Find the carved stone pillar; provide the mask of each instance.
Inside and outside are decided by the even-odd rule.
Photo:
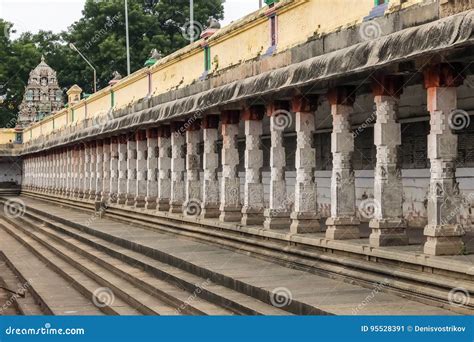
[[[454,117],[457,109],[457,87],[462,84],[463,78],[456,69],[458,65],[441,64],[428,67],[425,71],[425,85],[428,97],[427,102],[430,115],[430,123],[431,129],[428,138],[428,154],[431,164],[431,175],[428,202],[428,223],[424,230],[424,235],[428,237],[424,247],[424,253],[432,255],[449,255],[462,254],[464,247],[462,238],[465,233],[463,227],[458,221],[458,215],[461,204],[458,184],[455,177],[458,146],[458,138],[453,130],[457,128]]]
[[[197,119],[189,125],[186,131],[186,184],[185,201],[183,204],[183,214],[190,216],[195,216],[200,215],[202,203],[201,200],[201,187],[200,172],[201,168],[200,164],[199,145],[201,142],[201,120]]]
[[[118,194],[117,199],[117,203],[121,205],[125,205],[127,200],[128,180],[128,145],[129,135],[120,135],[118,141],[118,158],[119,156],[118,165],[119,176],[118,181],[118,188],[117,190]]]
[[[351,129],[350,116],[353,111],[353,104],[355,101],[355,90],[351,87],[341,87],[330,90],[327,95],[331,108],[331,112],[333,120],[333,131],[331,136],[332,142],[331,146],[333,158],[333,166],[331,184],[331,215],[326,222],[327,225],[326,238],[331,239],[358,239],[360,235],[359,232],[359,227],[360,222],[356,217],[355,179],[352,161],[352,157],[354,149],[354,137]]]
[[[50,160],[50,156],[49,152],[46,152],[45,157],[45,176],[46,180],[45,185],[45,192],[48,193],[49,193],[50,189],[51,169]]]
[[[401,125],[397,122],[399,98],[403,90],[403,78],[396,76],[379,76],[373,83],[373,90],[376,109],[376,122],[374,128],[374,143],[377,148],[377,158],[375,171],[374,188],[373,211],[369,216],[371,220],[369,225],[372,230],[370,237],[370,244],[375,247],[384,246],[404,245],[408,244],[408,238],[406,232],[406,223],[403,217],[403,189],[398,154],[398,149],[401,144]]]
[[[101,200],[102,202],[106,202],[109,200],[110,194],[110,181],[111,177],[110,160],[110,147],[111,143],[110,138],[106,138],[103,142],[103,183],[102,181],[103,186]]]
[[[74,182],[73,173],[73,160],[72,156],[73,152],[73,148],[69,147],[66,147],[66,189],[65,196],[69,197],[70,196],[72,195],[73,189],[73,180]],[[44,180],[45,168],[43,163],[43,182]],[[43,184],[44,186],[44,181]]]
[[[77,182],[78,192],[77,197],[80,199],[84,198],[84,188],[85,168],[85,146],[86,145],[82,144],[79,147],[79,176]],[[54,188],[54,183],[53,186]]]
[[[103,142],[102,140],[98,140],[96,144],[96,177],[95,182],[96,180],[95,193],[95,201],[99,201],[102,199],[103,183],[104,183],[103,178],[104,176],[103,171]]]
[[[135,205],[138,208],[144,208],[146,204],[147,186],[148,173],[147,166],[147,136],[146,130],[141,130],[137,132],[136,138],[137,160],[136,170],[137,178]]]
[[[290,227],[290,202],[287,195],[285,175],[286,161],[286,156],[285,149],[283,145],[283,132],[287,125],[285,122],[289,122],[289,107],[286,102],[280,101],[276,101],[267,107],[267,112],[270,117],[271,147],[270,154],[270,164],[271,172],[270,189],[269,208],[265,209],[264,214],[265,218],[264,225],[264,229],[281,229]]]
[[[85,176],[83,180],[83,185],[84,193],[83,198],[85,199],[89,199],[91,187],[90,188],[91,183],[90,178],[91,180],[91,143],[89,142],[85,142],[84,150],[85,152],[84,156],[85,168]]]
[[[119,167],[118,169],[119,161],[119,137],[112,137],[110,142],[110,174],[109,197],[109,203],[118,203],[118,194],[119,172]]]
[[[147,131],[147,181],[146,204],[146,208],[152,210],[156,209],[157,205],[158,187],[158,158],[159,154],[158,145],[158,128],[148,128]]]
[[[90,187],[89,195],[89,199],[91,200],[95,200],[96,196],[96,183],[97,173],[96,175],[97,165],[96,161],[97,159],[97,153],[96,149],[97,143],[96,141],[91,141],[90,143],[89,141],[90,157],[90,182],[89,189]]]
[[[61,196],[66,196],[67,192],[67,148],[63,146],[61,154]]]
[[[130,135],[127,141],[127,183],[126,206],[135,206],[135,199],[137,192],[137,147],[136,136]]]
[[[74,198],[78,198],[78,194],[79,172],[79,147],[80,146],[76,145],[71,148],[72,158],[71,172],[72,182],[72,187],[70,196]]]
[[[185,164],[185,138],[181,131],[184,124],[183,122],[173,122],[171,125],[171,145],[172,149],[171,166],[171,182],[170,205],[170,213],[182,213],[182,207],[185,200],[185,182],[184,178]]]
[[[203,131],[204,145],[203,160],[204,178],[202,186],[203,191],[202,196],[202,210],[201,214],[203,218],[218,218],[220,214],[219,207],[219,191],[218,168],[218,162],[217,143],[218,135],[219,115],[207,115],[203,121]]]
[[[311,233],[320,231],[320,227],[317,200],[317,186],[315,179],[316,155],[313,146],[313,137],[315,126],[315,112],[317,109],[317,98],[313,96],[308,95],[306,96],[299,96],[292,99],[292,112],[296,112],[296,118],[295,127],[297,135],[297,145],[295,161],[296,170],[295,197],[294,211],[291,214],[292,222],[290,228],[291,233]]]
[[[246,146],[245,153],[245,175],[244,198],[242,212],[242,225],[261,225],[264,220],[263,214],[265,206],[264,203],[264,189],[262,181],[263,153],[261,146],[261,138],[263,131],[262,124],[262,120],[265,114],[265,107],[262,105],[256,105],[245,109],[243,116],[245,127]]]
[[[220,206],[221,213],[219,219],[223,222],[240,222],[242,217],[241,209],[240,190],[240,179],[238,174],[239,156],[237,141],[239,126],[239,121],[240,111],[224,111],[221,116],[222,121],[221,128],[223,138],[222,155],[222,170]]]
[[[158,129],[158,148],[159,152],[158,161],[158,191],[157,210],[162,211],[167,211],[170,209],[171,187],[171,156],[172,154],[171,149],[170,126],[166,125],[167,126],[160,126]]]

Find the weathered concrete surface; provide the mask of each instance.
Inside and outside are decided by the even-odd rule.
[[[329,313],[338,314],[371,314],[375,315],[382,314],[386,315],[397,314],[421,314],[428,315],[433,314],[448,315],[452,312],[397,297],[382,291],[378,292],[373,296],[373,290],[368,289],[285,267],[212,245],[202,243],[188,238],[180,237],[140,228],[104,218],[95,221],[88,225],[90,229],[113,239],[124,239],[131,242],[136,246],[146,247],[167,254],[171,259],[182,260],[192,263],[207,270],[216,275],[220,274],[243,283],[247,287],[253,287],[265,290],[270,293],[279,287],[284,287],[290,294],[293,301],[305,303]],[[68,217],[77,224],[82,225],[90,219],[90,213],[70,210],[28,198],[23,198],[27,205],[48,213],[53,216],[62,217]],[[362,304],[370,297],[369,304]]]

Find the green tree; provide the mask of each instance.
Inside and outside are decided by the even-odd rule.
[[[114,70],[126,76],[126,51],[124,5],[123,0],[99,1],[88,0],[85,5],[82,18],[71,26],[69,31],[63,35],[64,42],[73,42],[79,50],[88,58],[97,69],[99,88],[107,85]],[[129,0],[129,25],[131,68],[132,72],[142,68],[153,47],[160,51],[166,56],[190,43],[183,32],[189,25],[189,0]],[[67,59],[70,63],[66,70],[59,69],[59,79],[68,84],[77,83],[89,93],[92,89],[90,69],[77,53],[73,51],[66,51]],[[195,0],[195,26],[197,32],[205,26],[210,15],[218,20],[223,18],[223,9],[222,0]]]
[[[77,84],[87,93],[93,92],[92,73],[90,68],[77,53],[69,48],[68,44],[73,43],[91,62],[96,67],[98,74],[98,89],[107,86],[114,70],[126,76],[126,55],[124,5],[124,0],[86,0],[81,19],[71,25],[66,32],[59,34],[43,31],[36,34],[25,33],[13,41],[8,33],[14,29],[10,24],[0,19],[0,32],[7,32],[0,36],[0,127],[11,126],[18,113],[18,107],[21,102],[29,73],[39,62],[43,54],[48,64],[57,71],[60,86],[64,88]],[[190,43],[188,38],[189,16],[189,0],[128,0],[129,10],[129,24],[131,63],[132,72],[142,68],[152,49],[156,48],[166,56]],[[209,17],[223,19],[223,0],[194,0],[195,23],[193,31],[197,36],[206,25]]]

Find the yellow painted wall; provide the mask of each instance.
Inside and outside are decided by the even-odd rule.
[[[104,89],[75,105],[75,121],[71,122],[70,110],[64,110],[54,115],[55,119],[55,130],[59,130],[71,124],[75,126],[85,118],[85,103],[87,100],[87,118],[106,114],[111,106],[111,89],[115,94],[115,108],[119,108],[148,95],[148,82],[147,73],[151,72],[152,84],[152,96],[197,82],[204,72],[204,51],[199,41],[194,44],[186,47],[165,58],[153,66],[139,70],[113,86]],[[340,27],[359,23],[373,8],[374,0],[282,0],[278,6],[278,53],[303,42],[316,34],[328,33]],[[264,8],[224,28],[208,39],[211,50],[212,73],[218,65],[218,70],[253,59],[266,52],[270,45],[270,21],[264,14],[269,8]],[[24,130],[24,142],[30,141],[30,129],[33,140],[42,133],[46,135],[52,132],[52,120],[48,118]],[[395,10],[401,4],[401,0],[391,0],[389,10]],[[422,2],[424,0],[410,0],[401,6],[406,7]]]
[[[0,129],[0,144],[6,144],[13,143],[16,139],[16,133],[14,129]]]
[[[113,87],[115,94],[115,108],[123,107],[129,104],[129,103],[137,101],[137,100],[146,96],[148,92],[148,76],[144,73],[141,77],[134,82],[124,87],[119,87],[115,86]]]

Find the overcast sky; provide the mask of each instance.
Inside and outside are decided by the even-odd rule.
[[[0,18],[4,19],[9,22],[13,23],[15,28],[19,33],[27,31],[36,33],[40,30],[50,30],[57,33],[67,29],[67,27],[80,18],[85,0],[0,0]],[[225,18],[222,24],[225,25],[257,9],[259,0],[225,0]]]

